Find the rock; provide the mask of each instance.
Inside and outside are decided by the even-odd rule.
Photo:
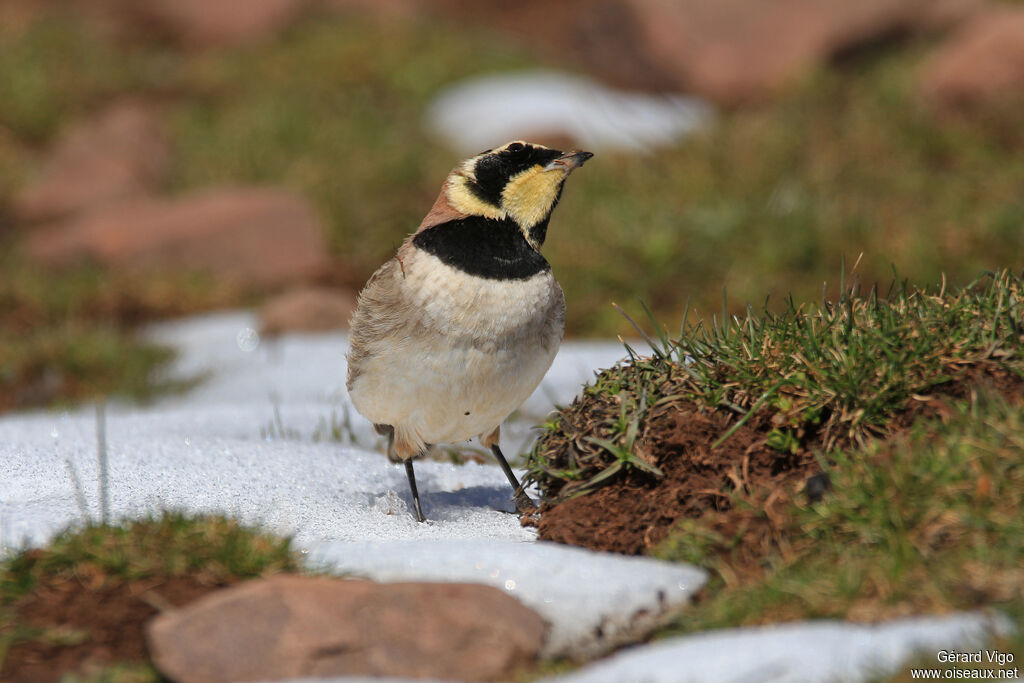
[[[185,45],[202,48],[228,46],[255,41],[278,33],[288,26],[305,10],[313,4],[312,0],[165,0],[122,0],[123,11],[129,13],[135,21],[147,25]]]
[[[705,571],[687,564],[585,550],[556,543],[527,543],[490,537],[412,538],[391,537],[348,541],[336,540],[324,541],[310,546],[307,559],[312,565],[335,574],[360,576],[380,581],[442,581],[483,583],[506,591],[540,614],[549,624],[542,657],[587,661],[626,645],[644,640],[658,627],[687,609],[708,579]],[[491,497],[479,490],[472,494],[475,506]],[[401,501],[400,514],[409,518],[407,502]],[[392,504],[379,500],[384,518]],[[507,505],[508,493],[499,493],[500,503]],[[599,362],[583,362],[582,367],[598,367]],[[463,486],[461,490],[467,496],[474,487]]]
[[[289,290],[272,298],[264,304],[260,312],[260,336],[272,336],[287,332],[308,332],[347,329],[350,317],[356,306],[356,295],[350,291],[318,287],[308,287]]]
[[[967,23],[948,40],[924,66],[919,81],[920,91],[933,106],[946,109],[983,106],[1024,99],[1024,8],[1005,6],[991,9]]]
[[[646,52],[646,61],[656,66],[673,86],[705,96],[718,103],[733,105],[766,99],[810,71],[814,66],[838,54],[887,37],[917,30],[933,30],[966,17],[980,3],[974,0],[860,0],[777,0],[768,4],[757,0],[625,0],[635,31],[634,43]]]
[[[31,222],[53,219],[108,202],[144,194],[156,187],[163,178],[169,162],[169,148],[159,119],[151,107],[135,101],[121,101],[110,106],[93,118],[72,125],[58,142],[36,178],[23,187],[13,200],[15,214],[21,220]]]
[[[222,279],[238,280],[240,284],[261,287],[304,280],[321,274],[327,266],[327,248],[320,223],[306,201],[285,190],[267,188],[209,190],[175,199],[139,199],[105,206],[52,227],[38,230],[26,240],[26,253],[38,264],[56,267],[91,261],[116,269],[155,268],[209,273]]]
[[[911,32],[924,33],[944,32],[957,27],[986,12],[989,8],[989,0],[935,0],[930,3],[923,4],[919,2],[913,3],[906,19],[907,25]]]
[[[407,583],[382,584],[355,580],[281,575],[264,580],[258,580],[213,593],[188,606],[156,617],[147,627],[149,649],[157,669],[178,683],[198,683],[334,676],[380,676],[433,677],[446,680],[487,680],[511,678],[512,673],[534,661],[543,641],[546,623],[535,613],[498,589],[475,584]]]

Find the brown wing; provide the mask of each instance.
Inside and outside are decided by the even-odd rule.
[[[385,347],[393,340],[405,337],[418,322],[420,317],[402,297],[399,285],[404,274],[402,262],[413,249],[410,236],[399,249],[397,255],[378,269],[368,281],[360,293],[357,308],[351,320],[350,345],[348,356],[348,370],[347,387],[351,391],[353,383],[360,373],[366,360],[373,357],[378,349]],[[434,204],[417,229],[417,233],[439,224],[465,217],[465,214],[452,207],[447,196],[447,179]]]
[[[379,349],[408,334],[409,328],[415,324],[415,316],[411,315],[408,304],[401,296],[400,281],[403,276],[401,258],[404,247],[398,255],[381,266],[369,279],[359,295],[357,307],[351,319],[350,336],[350,346],[347,356],[348,364],[347,387],[351,391],[353,383],[362,371],[365,362],[376,354]]]

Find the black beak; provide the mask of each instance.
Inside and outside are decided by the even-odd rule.
[[[572,151],[561,155],[549,163],[544,170],[553,170],[557,168],[561,168],[569,172],[582,165],[594,155],[586,151]]]

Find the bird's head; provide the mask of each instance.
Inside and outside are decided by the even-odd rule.
[[[459,213],[469,216],[480,216],[496,220],[510,219],[516,223],[534,249],[539,249],[545,238],[548,219],[560,197],[564,181],[572,171],[593,156],[590,152],[581,151],[563,152],[523,141],[514,141],[500,147],[483,152],[459,164],[449,176],[442,193],[450,207]]]

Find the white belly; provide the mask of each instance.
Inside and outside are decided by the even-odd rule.
[[[405,262],[402,295],[422,318],[414,333],[374,345],[371,357],[365,360],[350,392],[356,409],[373,422],[392,425],[418,445],[461,441],[492,431],[534,391],[553,361],[564,330],[564,300],[560,288],[549,271],[524,280],[502,281],[483,279],[451,269],[429,254],[417,252],[416,257]]]

